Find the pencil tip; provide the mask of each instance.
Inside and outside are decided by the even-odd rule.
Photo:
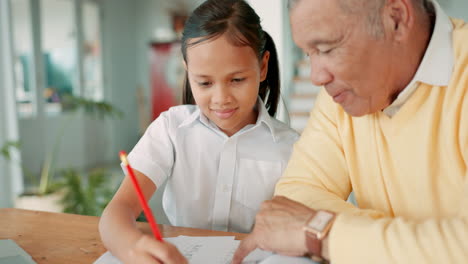
[[[121,158],[122,164],[123,162],[125,166],[126,165],[128,164],[127,158],[127,155],[125,151],[120,151],[119,154],[120,160]]]

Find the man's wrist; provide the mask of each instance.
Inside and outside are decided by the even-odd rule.
[[[328,211],[323,210],[319,210],[307,221],[304,227],[305,234],[306,238],[306,246],[310,255],[313,256],[313,261],[319,261],[324,258],[329,259],[328,248],[328,235],[335,218],[335,213]]]

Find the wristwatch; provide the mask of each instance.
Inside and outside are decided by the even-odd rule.
[[[328,211],[323,210],[319,210],[308,220],[303,228],[305,232],[306,238],[306,246],[313,260],[319,262],[323,261],[322,252],[322,240],[327,236],[335,218],[335,213]]]

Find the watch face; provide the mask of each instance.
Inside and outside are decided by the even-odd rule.
[[[314,216],[308,224],[308,227],[319,232],[323,231],[329,222],[333,219],[334,215],[331,213],[324,211],[317,211],[316,215]]]

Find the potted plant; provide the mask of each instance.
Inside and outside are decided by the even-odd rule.
[[[51,151],[47,153],[41,167],[39,182],[37,186],[17,199],[17,207],[32,208],[40,210],[55,211],[65,211],[70,213],[87,214],[95,215],[98,209],[106,205],[112,194],[109,189],[104,188],[107,184],[109,173],[103,169],[97,169],[87,173],[80,172],[73,168],[68,168],[59,170],[55,168],[55,161],[57,157],[62,139],[64,138],[67,127],[72,123],[81,109],[87,116],[100,119],[113,118],[120,118],[123,116],[122,112],[110,104],[105,102],[99,102],[75,96],[65,96],[62,103],[64,111],[73,112],[71,116],[61,124],[56,137]],[[11,148],[21,148],[20,142],[7,142],[1,149],[1,155],[10,160],[10,152]],[[23,167],[23,171],[29,180],[35,179]],[[90,205],[93,200],[97,205]],[[37,184],[37,179],[32,181]]]
[[[87,174],[80,174],[77,170],[70,168],[71,169],[66,169],[61,172],[61,179],[58,183],[58,188],[63,194],[59,202],[63,207],[63,212],[84,215],[100,216],[103,210],[112,198],[114,192],[109,179],[111,179],[110,174],[107,169],[100,168],[92,170]]]

